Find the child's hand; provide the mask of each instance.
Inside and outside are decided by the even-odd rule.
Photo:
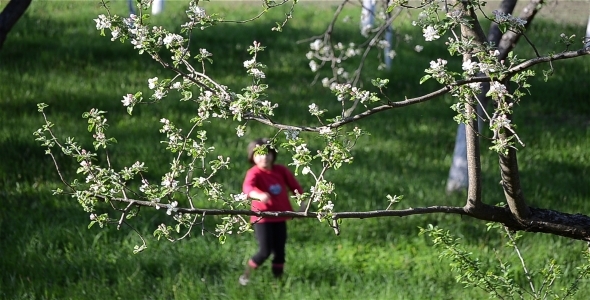
[[[267,193],[266,192],[261,194],[260,195],[259,200],[264,203],[266,204],[270,202],[271,198],[271,196]]]
[[[265,204],[269,203],[271,201],[271,197],[268,193],[260,191],[251,191],[248,196],[252,198],[253,199],[260,201]]]

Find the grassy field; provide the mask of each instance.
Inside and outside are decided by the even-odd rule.
[[[313,220],[297,220],[290,223],[285,283],[274,286],[266,265],[246,288],[238,285],[237,278],[256,247],[251,234],[232,237],[222,246],[212,235],[195,235],[178,243],[158,242],[149,235],[166,216],[161,212],[146,212],[133,223],[148,238],[148,250],[138,255],[131,254],[139,240],[129,228],[87,229],[88,216],[71,198],[52,196],[51,190],[61,185],[52,163],[31,135],[43,123],[35,104],[42,102],[49,104],[48,114],[60,136],[81,136],[81,143],[90,143],[82,113],[94,107],[108,111],[109,133],[120,141],[111,154],[117,165],[143,161],[150,167],[150,174],[157,180],[170,162],[165,153],[157,120],[164,117],[185,125],[195,112],[191,104],[168,98],[158,105],[137,107],[131,118],[119,101],[125,93],[147,90],[147,78],[169,76],[145,55],[140,56],[128,46],[99,36],[92,19],[103,12],[95,1],[35,1],[8,38],[0,54],[0,195],[0,299],[485,299],[489,296],[479,290],[467,289],[456,283],[446,260],[440,260],[429,239],[418,235],[419,228],[431,223],[452,231],[486,265],[496,265],[496,256],[511,265],[516,282],[526,284],[516,256],[502,247],[506,241],[497,232],[486,232],[484,222],[456,216],[438,215],[344,221],[341,236],[335,236],[330,228]],[[373,134],[361,140],[355,151],[355,162],[330,175],[338,187],[338,210],[369,210],[386,208],[385,194],[406,196],[399,206],[462,205],[465,195],[446,196],[444,189],[456,132],[450,98],[442,98],[424,104],[387,112],[358,123]],[[519,152],[524,192],[530,205],[586,215],[590,209],[590,91],[586,87],[590,61],[588,57],[554,63],[555,73],[549,81],[534,80],[531,95],[523,100],[514,119],[527,146]],[[195,33],[194,48],[207,48],[216,59],[208,74],[235,89],[245,84],[242,62],[249,58],[245,50],[254,39],[269,47],[259,57],[268,67],[269,98],[280,103],[276,119],[282,122],[301,122],[310,103],[319,103],[337,113],[340,104],[321,86],[309,84],[314,80],[305,59],[308,43],[292,43],[322,32],[333,12],[331,3],[318,6],[303,2],[282,34],[269,30],[283,16],[280,8],[267,18],[244,26],[224,25]],[[395,29],[414,38],[410,44],[401,44],[391,72],[374,73],[391,80],[387,92],[394,101],[436,89],[433,83],[417,85],[431,59],[449,56],[441,44],[425,44],[418,29],[400,23]],[[538,270],[553,258],[564,268],[556,288],[566,287],[574,278],[586,243],[542,234],[525,234],[521,245],[529,270]],[[236,138],[233,123],[210,129],[210,139],[221,154],[232,156],[232,171],[223,173],[221,181],[237,191],[247,166],[244,147],[250,139],[273,131],[252,123],[245,138]],[[542,54],[556,49],[554,42],[562,31],[583,36],[584,25],[538,19],[528,34]],[[482,159],[485,202],[497,203],[503,200],[495,154],[485,150]],[[237,20],[254,16],[259,6],[254,3],[225,2],[206,4],[207,9]],[[167,2],[165,12],[152,20],[172,30],[184,23],[182,2]],[[352,7],[347,12],[353,19],[336,38],[358,34],[358,9]],[[66,176],[74,176],[73,162],[60,157]],[[124,1],[112,2],[114,12],[126,14]],[[516,52],[524,57],[534,54],[523,42]],[[584,280],[577,300],[590,293],[590,286]],[[420,54],[413,50],[415,43],[426,47]],[[310,117],[302,122],[313,125]]]

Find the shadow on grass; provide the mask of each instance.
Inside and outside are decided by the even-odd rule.
[[[148,285],[164,277],[173,277],[184,268],[178,257],[132,258],[92,245],[90,234],[67,231],[71,226],[84,231],[89,221],[71,198],[56,198],[34,187],[40,184],[57,182],[53,164],[31,135],[43,122],[36,110],[36,103],[43,102],[51,105],[47,112],[54,122],[66,126],[57,130],[60,135],[84,135],[80,142],[89,148],[91,143],[81,113],[95,107],[108,111],[108,119],[114,122],[110,130],[122,145],[110,154],[128,160],[143,158],[157,165],[147,177],[157,183],[164,167],[169,164],[163,150],[154,150],[150,144],[163,139],[157,127],[144,124],[168,115],[185,121],[194,115],[195,104],[166,99],[160,105],[137,108],[133,117],[126,116],[120,100],[125,93],[145,90],[148,77],[169,75],[145,54],[141,56],[128,46],[99,36],[92,23],[85,25],[55,20],[49,16],[26,14],[18,24],[0,54],[2,86],[0,93],[0,152],[4,157],[0,162],[0,179],[7,208],[0,215],[0,234],[3,270],[16,270],[2,276],[3,286],[13,283],[24,286],[31,281],[46,284],[37,292],[50,285],[61,285],[64,290],[75,285],[76,280],[100,278],[106,287],[133,277],[136,271],[147,279],[135,283]],[[427,103],[379,114],[357,124],[364,128],[375,128],[371,137],[363,138],[354,152],[356,162],[334,177],[342,210],[373,210],[387,207],[385,195],[405,195],[405,199],[396,208],[414,207],[441,204],[458,206],[466,202],[463,195],[447,196],[443,193],[456,131],[450,99],[443,98]],[[227,25],[196,32],[192,41],[194,49],[206,48],[217,56],[209,75],[229,81],[236,88],[243,84],[243,61],[250,59],[245,49],[255,40],[268,47],[259,57],[268,67],[269,98],[280,103],[276,120],[317,124],[307,113],[307,106],[313,102],[329,108],[331,114],[337,114],[340,107],[334,96],[318,85],[309,85],[314,80],[304,55],[309,45],[290,43],[318,33],[307,29],[289,27],[280,35],[270,31],[273,20],[242,26]],[[570,129],[583,129],[590,111],[589,90],[583,88],[589,69],[589,63],[577,61],[555,62],[556,73],[546,84],[536,80],[531,95],[523,100],[516,120],[527,140],[540,143],[545,138],[536,126],[545,123],[542,131],[549,132],[557,145],[585,137],[581,131],[573,137],[561,134],[565,123],[572,122]],[[523,154],[522,181],[528,182],[525,193],[532,205],[576,212],[587,211],[587,155],[561,161],[541,159]],[[347,219],[343,224],[343,237],[361,245],[379,245],[396,242],[417,234],[419,227],[430,223],[455,228],[468,241],[488,241],[492,238],[481,234],[484,222],[457,216],[429,215],[420,217],[384,218],[367,222]],[[438,86],[431,82],[420,86],[416,84],[432,57],[446,53],[441,44],[432,44],[421,53],[400,48],[391,73],[374,72],[391,80],[386,93],[394,101],[435,90]],[[212,258],[200,251],[181,255],[195,271],[216,278],[227,265],[220,257]],[[320,242],[334,236],[327,225],[318,230],[314,219],[297,223],[290,238],[296,243]],[[235,139],[233,126],[211,128],[211,139],[231,155],[242,155],[247,141]],[[320,281],[335,285],[337,279],[327,279],[322,275],[333,273],[354,275],[352,270],[333,265],[318,265],[301,272],[301,279],[308,282]],[[498,185],[496,158],[492,157],[488,173],[484,174],[485,192],[493,203],[502,200],[502,192]],[[109,230],[96,244],[128,239],[129,230],[121,232]],[[139,219],[150,231],[167,217],[161,212]],[[27,245],[34,245],[41,235],[47,238],[33,249],[38,255],[22,259],[20,254]],[[543,29],[545,22],[530,30],[536,40],[553,40]],[[221,179],[238,187],[243,173],[241,169]],[[59,164],[64,166],[72,162],[58,155]],[[161,247],[174,256],[175,245]],[[178,19],[172,19],[166,26],[179,27]],[[66,262],[69,252],[81,256]],[[335,39],[358,33],[348,30]],[[545,52],[552,46],[548,43],[538,48]],[[246,169],[248,164],[241,162],[234,167]],[[81,240],[87,241],[85,247],[74,244]],[[72,175],[76,170],[67,169],[65,175]],[[372,61],[366,68],[377,69]],[[524,45],[518,51],[529,53]],[[128,74],[111,78],[115,73]],[[119,274],[123,263],[124,276]],[[544,97],[558,94],[564,97]],[[53,255],[45,260],[45,253]]]

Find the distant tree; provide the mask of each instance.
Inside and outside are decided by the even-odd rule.
[[[58,190],[76,198],[90,216],[92,224],[125,224],[144,207],[164,210],[173,217],[171,225],[162,224],[155,231],[156,236],[174,240],[183,238],[207,216],[226,215],[214,231],[220,237],[248,229],[249,225],[244,215],[306,217],[317,218],[330,224],[338,234],[340,219],[414,215],[437,213],[456,214],[501,224],[513,231],[542,232],[590,242],[590,217],[529,206],[522,189],[516,150],[522,143],[511,118],[530,78],[537,75],[530,68],[537,65],[589,55],[590,49],[579,38],[564,34],[554,38],[564,46],[551,54],[540,54],[531,40],[526,41],[535,51],[535,57],[522,59],[508,53],[516,41],[511,35],[523,35],[541,0],[531,0],[532,9],[522,18],[511,16],[509,6],[486,15],[479,0],[425,0],[414,6],[405,0],[388,1],[381,11],[376,12],[376,26],[367,29],[367,42],[355,44],[334,39],[336,21],[348,1],[342,1],[324,33],[310,39],[309,66],[314,73],[323,68],[331,68],[331,75],[320,80],[342,104],[342,111],[330,114],[318,104],[309,105],[308,112],[318,120],[317,125],[281,124],[273,120],[275,104],[266,98],[265,67],[258,59],[265,47],[254,40],[248,50],[251,57],[242,64],[251,83],[239,91],[233,91],[204,71],[213,54],[203,48],[190,53],[188,41],[193,29],[203,30],[224,21],[208,12],[195,1],[191,2],[180,35],[149,24],[144,16],[117,17],[108,13],[95,18],[97,29],[110,32],[109,38],[128,42],[141,53],[146,53],[175,75],[170,78],[150,78],[148,87],[154,92],[145,98],[141,93],[124,95],[121,101],[131,115],[135,105],[144,102],[159,102],[173,90],[179,92],[185,101],[193,101],[196,108],[192,127],[182,130],[166,118],[160,120],[172,162],[170,170],[156,184],[142,177],[147,168],[142,161],[116,171],[108,159],[98,160],[97,151],[105,151],[101,158],[109,158],[107,148],[114,147],[112,138],[107,135],[105,113],[95,108],[84,115],[94,136],[94,149],[84,149],[73,139],[60,140],[53,133],[50,120],[34,134],[53,158],[57,150],[78,160],[77,172],[83,177],[73,181],[63,180],[66,190]],[[336,186],[326,178],[327,172],[338,172],[340,166],[353,160],[351,151],[366,129],[347,125],[383,112],[432,100],[450,94],[454,100],[455,120],[465,124],[466,155],[469,184],[464,206],[437,206],[391,209],[401,196],[380,195],[388,205],[384,210],[337,212]],[[248,122],[260,122],[276,129],[272,147],[281,147],[292,156],[293,164],[303,176],[310,176],[315,182],[308,193],[296,196],[297,201],[308,201],[306,212],[258,212],[249,210],[249,200],[245,195],[228,193],[214,175],[230,165],[230,159],[216,154],[202,126],[206,121],[214,124],[231,120],[242,122],[236,129],[237,136],[243,136]],[[374,91],[363,88],[359,83],[370,49],[387,47],[384,36],[398,16],[405,10],[421,10],[413,24],[422,29],[425,42],[433,42],[448,34],[446,45],[450,53],[462,62],[461,70],[451,70],[446,59],[433,57],[421,81],[435,80],[440,88],[417,97],[392,99],[380,91],[388,86],[388,80],[370,77]],[[507,205],[499,206],[486,203],[482,196],[479,130],[479,123],[487,124],[492,134],[492,148],[499,157],[499,176]],[[297,2],[264,0],[264,11],[280,5],[291,4],[287,18],[272,29],[278,31],[287,26]],[[323,141],[323,148],[313,154],[308,148],[306,138],[301,132],[312,132]],[[196,195],[216,203],[223,203],[223,208],[215,209],[194,206]],[[480,104],[482,112],[477,114],[478,95],[488,97],[494,104],[491,110]],[[480,21],[486,18],[498,25],[487,38]],[[97,206],[106,201],[111,212],[98,215]],[[348,63],[352,57],[361,58],[359,64],[352,66]],[[501,5],[513,5],[515,1],[506,0]],[[38,106],[45,117],[45,104]],[[143,1],[143,9],[149,8],[149,1]],[[146,244],[137,246],[136,251],[144,249]],[[183,204],[173,200],[182,196]],[[382,60],[383,51],[376,51]]]
[[[32,0],[11,0],[0,14],[0,49],[2,49],[7,36],[13,27],[28,8]]]

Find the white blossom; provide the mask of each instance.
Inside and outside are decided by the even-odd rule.
[[[308,106],[309,108],[309,112],[313,115],[318,115],[320,112],[319,107],[314,103],[313,103]]]
[[[499,116],[494,120],[494,124],[500,127],[509,128],[510,128],[511,120],[509,120],[505,114],[503,114]]]
[[[232,114],[237,115],[241,113],[242,112],[242,108],[237,101],[230,104],[229,108]]]
[[[252,74],[253,77],[258,79],[263,78],[265,78],[265,74],[260,70],[256,68],[253,68],[249,70],[249,73]]]
[[[126,94],[121,101],[125,107],[126,107],[132,104],[134,99],[133,95],[131,94]]]
[[[427,28],[423,29],[423,36],[424,36],[426,41],[432,41],[436,40],[440,38],[440,35],[438,35],[438,31],[432,26],[430,24]]]
[[[113,28],[112,29],[111,34],[112,36],[111,41],[115,41],[120,35],[121,32],[120,29],[121,28],[115,27]]]
[[[390,50],[387,54],[390,59],[394,59],[397,54],[395,50]]]
[[[492,65],[485,63],[479,63],[478,66],[481,72],[485,73],[488,72],[495,72],[495,69],[492,68]]]
[[[166,46],[173,46],[182,44],[182,43],[184,40],[185,39],[181,36],[177,34],[173,33],[169,33],[164,37],[163,42],[163,44]]]
[[[311,72],[315,72],[319,69],[319,65],[313,60],[312,59],[309,63],[310,69],[313,71]]]
[[[420,52],[423,50],[423,46],[419,45],[416,45],[414,48],[415,51],[419,53]]]
[[[145,191],[148,187],[149,186],[149,182],[145,179],[142,179],[142,184],[139,188],[139,189],[141,192],[145,192]]]
[[[131,36],[131,44],[134,45],[134,49],[141,49],[144,47],[144,43],[148,42],[149,31],[147,27],[138,22],[136,17],[130,17],[128,23],[130,27],[129,32]]]
[[[254,66],[255,62],[255,59],[250,59],[252,60],[247,60],[243,62],[243,66],[248,69],[249,69]]]
[[[212,56],[213,54],[211,53],[207,50],[203,48],[202,47],[199,51],[201,55],[203,58]]]
[[[321,128],[319,132],[320,135],[328,135],[332,133],[332,129],[328,127],[325,126]]]
[[[312,43],[310,45],[310,49],[315,51],[319,51],[322,47],[323,45],[323,41],[319,39],[317,39]]]
[[[346,50],[345,55],[348,57],[352,57],[356,55],[357,53],[355,49],[351,47]]]
[[[373,27],[369,24],[366,25],[361,28],[361,35],[365,37],[369,37],[368,36],[372,28]]]
[[[158,100],[162,99],[166,94],[162,89],[157,89],[159,90],[156,90],[154,94],[154,98]]]
[[[432,72],[432,76],[436,78],[440,78],[444,75],[445,69],[445,67],[447,63],[447,61],[439,58],[437,61],[431,61],[430,64],[430,71]]]
[[[158,81],[158,77],[153,77],[155,78],[148,79],[148,86],[150,89],[154,89],[156,86]]]
[[[473,62],[469,59],[462,63],[462,69],[468,73],[469,74],[475,74],[477,70],[476,68],[478,64],[476,63],[478,62]]]
[[[328,203],[322,207],[322,210],[328,211],[332,211],[334,207],[334,204],[330,201],[328,201]]]
[[[473,83],[469,83],[468,86],[475,91],[479,91],[481,88],[481,83],[479,82],[471,82]]]
[[[96,26],[97,30],[101,30],[106,28],[110,28],[111,27],[111,23],[109,19],[103,14],[100,14],[97,19],[94,19],[95,23],[96,21]]]
[[[182,137],[180,135],[176,134],[171,134],[169,137],[169,143],[172,144],[176,144],[174,143],[178,142],[182,140]]]
[[[232,197],[234,201],[239,202],[247,201],[248,197],[245,193],[241,193],[239,194],[231,194],[231,198]]]
[[[302,174],[305,175],[311,172],[311,171],[310,167],[306,166],[302,169]]]
[[[193,1],[192,4],[187,12],[187,15],[192,18],[190,19],[195,19],[197,20],[205,18],[207,16],[205,10],[202,8],[196,5],[195,6]]]
[[[177,211],[178,202],[177,201],[173,201],[173,202],[169,204],[168,208],[166,213],[169,215],[173,214],[172,213]]]
[[[497,94],[497,96],[501,98],[505,96],[508,92],[506,86],[501,83],[497,81],[494,81],[490,83],[490,87],[489,92],[491,94]]]
[[[161,183],[162,186],[166,188],[174,188],[178,185],[178,181],[176,181],[171,178],[168,178],[171,176],[166,176],[162,182]]]
[[[438,58],[437,61],[431,61],[430,64],[430,68],[433,70],[442,70],[447,63],[447,61],[443,59]]]
[[[143,168],[145,164],[142,162],[136,161],[132,166],[132,168],[134,168],[138,169]]]
[[[236,128],[236,133],[238,137],[240,137],[244,136],[245,132],[245,130],[243,126],[239,126],[237,127]]]

